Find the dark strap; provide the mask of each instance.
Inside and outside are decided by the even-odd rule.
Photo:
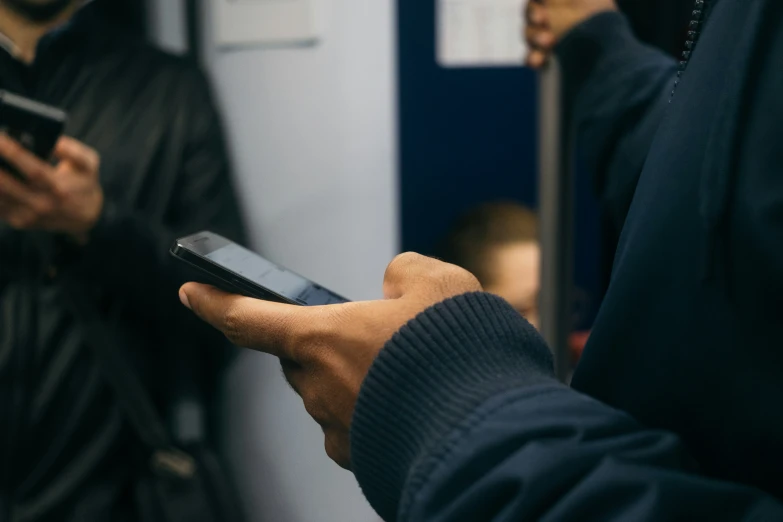
[[[109,330],[101,319],[96,309],[85,296],[84,291],[68,281],[64,286],[66,296],[76,317],[82,325],[85,342],[93,352],[106,381],[113,390],[123,412],[142,443],[153,454],[149,465],[155,473],[183,479],[192,479],[196,472],[196,463],[193,457],[174,447],[166,428],[144,386],[122,354],[122,341]]]
[[[121,352],[121,340],[112,334],[101,319],[95,307],[84,294],[84,290],[70,283],[66,283],[64,287],[67,298],[76,317],[82,325],[85,342],[94,354],[106,381],[113,389],[122,410],[143,444],[152,451],[171,448],[171,441],[164,424],[143,385]]]

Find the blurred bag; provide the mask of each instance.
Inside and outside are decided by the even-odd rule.
[[[122,411],[151,458],[134,484],[136,509],[139,522],[240,522],[244,520],[236,493],[216,454],[201,443],[182,448],[175,447],[166,428],[146,390],[130,364],[124,360],[120,342],[101,320],[95,308],[84,296],[83,290],[72,286],[66,289],[74,312],[84,327],[85,342],[94,353],[106,381],[114,390]]]

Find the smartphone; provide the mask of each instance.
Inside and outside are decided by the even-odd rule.
[[[314,306],[345,303],[349,300],[291,271],[277,265],[255,253],[215,233],[205,231],[176,240],[169,251],[171,255],[195,268],[207,277],[208,282],[226,291],[264,300],[307,306]]]
[[[54,148],[64,129],[68,114],[58,108],[41,103],[7,91],[0,90],[0,132],[4,133],[17,141],[24,147],[43,160],[50,161]],[[13,168],[0,157],[0,168],[24,181],[24,176]]]

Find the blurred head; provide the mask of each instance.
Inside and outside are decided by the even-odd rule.
[[[538,299],[540,275],[540,250],[537,233],[538,225],[535,213],[520,205],[513,203],[491,203],[480,206],[457,221],[441,247],[440,256],[446,261],[460,266],[475,274],[486,291],[500,296],[508,301],[535,326],[538,326]]]
[[[70,6],[82,3],[85,0],[0,0],[0,4],[14,11],[23,17],[31,21],[39,23],[47,22],[52,20],[62,13]]]

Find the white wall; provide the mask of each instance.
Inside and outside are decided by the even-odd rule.
[[[151,36],[157,45],[168,51],[180,54],[187,51],[187,41],[184,5],[183,0],[147,0],[148,12],[148,29]]]
[[[394,0],[330,0],[329,29],[324,41],[314,48],[218,52],[214,47],[207,26],[208,65],[223,109],[254,247],[266,256],[353,299],[379,298],[384,267],[397,251],[394,44]],[[325,456],[320,428],[307,416],[298,397],[285,385],[277,360],[248,351],[229,375],[226,411],[230,453],[239,473],[241,490],[256,521],[295,522],[342,522],[378,520],[363,499],[352,475],[339,469]],[[157,0],[158,4],[171,4],[172,0]]]

